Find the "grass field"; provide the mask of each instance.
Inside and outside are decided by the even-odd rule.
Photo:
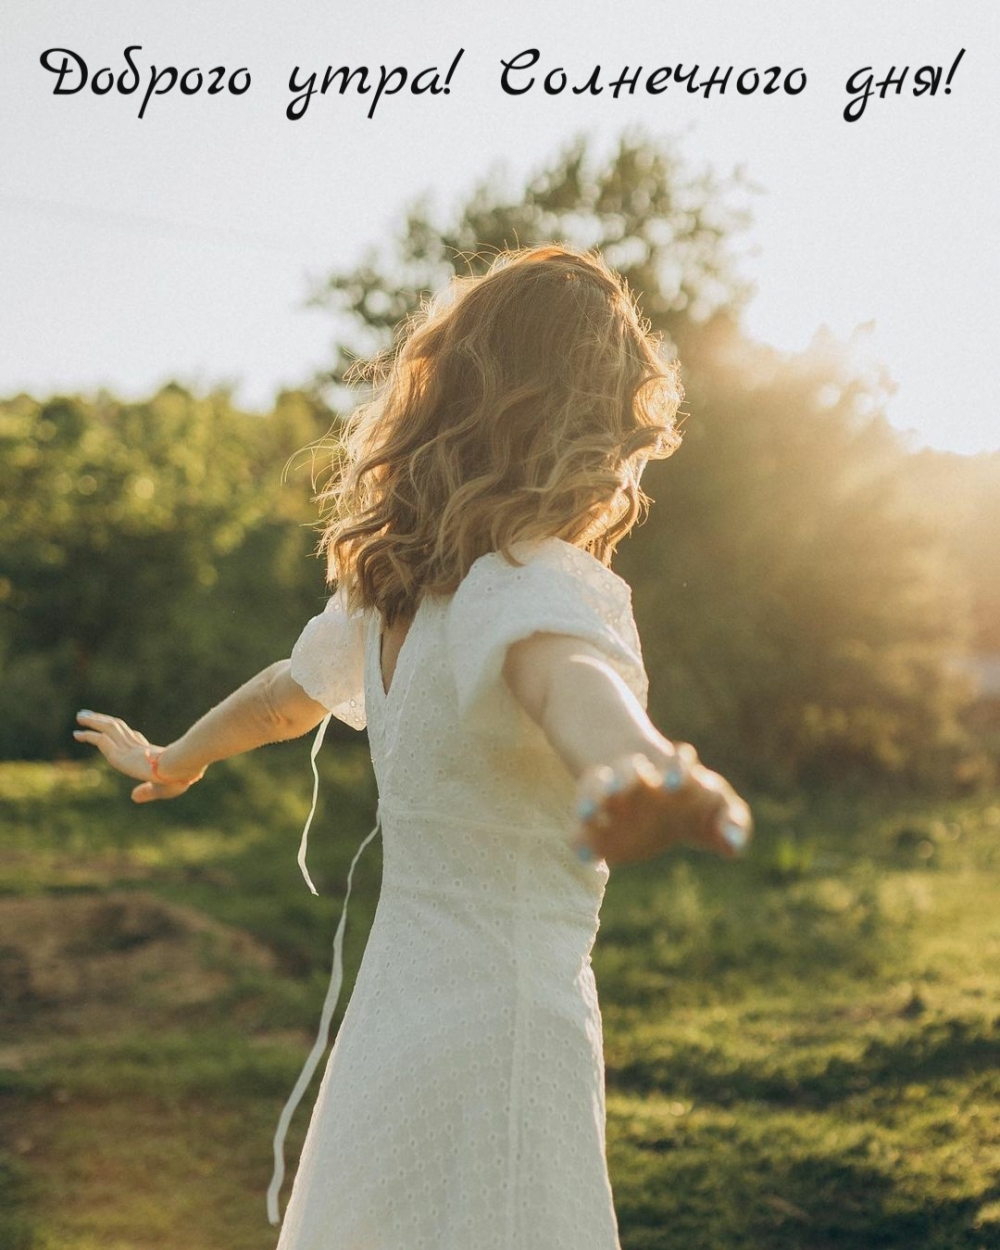
[[[594,958],[603,1011],[607,1063],[609,1157],[624,1250],[984,1249],[1000,1246],[1000,795],[936,804],[826,795],[757,803],[758,837],[748,861],[732,866],[687,852],[612,873]],[[310,793],[307,754],[300,742],[217,767],[188,797],[139,809],[103,764],[0,764],[0,1250],[263,1250],[276,1242],[264,1212],[272,1128],[312,1038],[329,970],[330,944],[349,859],[374,820],[375,789],[365,746],[330,745],[323,753],[324,786],[309,860],[320,898],[309,896],[295,865],[295,845]],[[376,903],[381,865],[377,840],[358,866],[345,945],[346,1001]],[[288,1140],[291,1171],[309,1115],[303,1107]]]

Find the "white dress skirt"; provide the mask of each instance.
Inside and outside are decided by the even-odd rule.
[[[608,874],[606,862],[580,863],[569,845],[576,826],[573,779],[542,733],[517,704],[501,675],[507,646],[538,631],[574,635],[598,647],[645,707],[647,684],[628,584],[588,553],[554,538],[514,546],[520,568],[494,552],[478,558],[453,596],[424,596],[402,645],[388,696],[382,686],[378,614],[374,609],[348,616],[339,591],[304,629],[292,653],[291,675],[333,715],[368,732],[379,794],[378,823],[383,841],[383,885],[364,957],[323,1077],[281,1229],[278,1250],[621,1250],[606,1161],[602,1023],[590,957]],[[327,1018],[339,991],[339,946]]]

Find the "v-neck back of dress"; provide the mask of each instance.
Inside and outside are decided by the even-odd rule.
[[[395,679],[395,675],[408,642],[419,608],[419,603],[411,618],[398,648],[393,666],[392,675],[386,685],[384,670],[384,644],[386,635],[380,616],[375,617],[379,623],[377,654],[379,675],[383,698],[388,701]]]

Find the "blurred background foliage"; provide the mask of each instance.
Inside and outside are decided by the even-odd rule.
[[[262,666],[283,655],[324,598],[312,496],[330,452],[315,449],[359,397],[343,383],[351,361],[388,345],[398,324],[454,272],[481,271],[498,248],[558,240],[600,249],[637,292],[646,315],[683,362],[684,445],[672,460],[650,464],[643,483],[655,506],[616,556],[615,567],[631,584],[651,685],[650,712],[666,734],[695,741],[707,763],[758,789],[874,783],[952,791],[991,782],[1000,750],[996,706],[975,678],[1000,651],[1000,454],[969,457],[909,449],[883,415],[893,385],[883,369],[823,331],[799,354],[781,353],[746,336],[740,316],[753,292],[740,275],[744,180],[690,170],[670,145],[633,132],[601,161],[579,140],[513,194],[491,177],[444,223],[422,202],[409,207],[390,243],[316,287],[310,301],[329,310],[334,331],[330,369],[277,398],[268,414],[240,412],[224,389],[200,397],[173,383],[143,402],[123,402],[108,394],[0,400],[0,759],[82,757],[70,738],[75,710],[89,706],[118,713],[163,742]]]
[[[194,716],[290,647],[303,620],[323,606],[322,579],[307,559],[312,545],[308,488],[282,485],[282,469],[291,454],[329,429],[332,416],[321,404],[298,393],[281,394],[266,417],[238,412],[223,391],[201,398],[170,384],[144,403],[123,403],[104,393],[92,399],[58,397],[39,403],[23,395],[0,404],[0,751],[4,758],[49,758],[63,754],[77,707],[115,708],[160,740],[181,732]]]

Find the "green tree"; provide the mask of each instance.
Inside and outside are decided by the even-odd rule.
[[[304,560],[313,542],[305,485],[282,489],[281,468],[292,453],[328,430],[331,414],[303,394],[283,394],[267,418],[236,411],[224,391],[199,398],[171,384],[143,403],[121,403],[104,392],[94,399],[61,396],[41,403],[23,395],[0,405],[0,756],[17,758],[62,753],[71,743],[72,716],[80,705],[119,710],[154,735],[175,732],[260,665],[282,654],[297,625],[321,603],[322,575]]]
[[[802,354],[785,354],[747,340],[732,321],[720,317],[689,345],[690,407],[684,444],[675,459],[650,465],[645,486],[657,501],[635,542],[622,549],[621,567],[636,585],[659,715],[678,735],[709,744],[721,767],[769,785],[875,776],[941,784],[953,776],[972,749],[958,722],[966,692],[947,662],[965,643],[969,599],[945,557],[940,534],[914,507],[901,485],[906,452],[882,413],[889,380],[854,363],[849,347],[822,335]]]
[[[637,131],[627,133],[603,164],[591,159],[585,139],[578,139],[514,193],[506,193],[495,177],[478,184],[452,224],[432,223],[424,200],[406,210],[401,230],[385,253],[373,248],[358,267],[332,275],[315,289],[310,301],[335,313],[343,333],[334,346],[334,367],[319,380],[340,383],[353,362],[387,346],[400,323],[419,308],[422,296],[443,286],[454,273],[482,273],[497,252],[509,246],[527,246],[557,239],[583,247],[597,247],[641,295],[645,315],[675,344],[682,342],[691,328],[721,308],[736,310],[747,302],[752,289],[739,275],[739,253],[734,242],[749,220],[746,209],[732,202],[751,188],[740,169],[725,179],[708,170],[693,172],[673,145],[654,143]]]

